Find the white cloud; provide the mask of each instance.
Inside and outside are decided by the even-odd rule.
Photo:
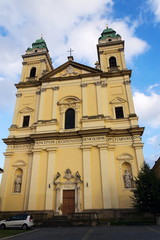
[[[160,127],[160,114],[159,107],[160,99],[160,95],[154,92],[151,92],[150,95],[145,95],[145,93],[136,91],[135,93],[134,91],[134,97],[133,95],[136,111],[136,112],[140,118],[140,122],[145,125],[151,126],[152,128],[156,128]]]
[[[158,0],[148,0],[148,4],[149,4],[151,10],[155,16],[156,21],[159,22],[160,20],[160,1]]]

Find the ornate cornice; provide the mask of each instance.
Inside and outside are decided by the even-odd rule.
[[[73,132],[57,132],[51,133],[35,134],[31,134],[30,137],[11,138],[3,139],[3,140],[7,145],[26,144],[32,144],[36,142],[37,141],[59,140],[81,138],[87,137],[85,138],[100,136],[106,136],[108,140],[108,141],[112,141],[114,137],[114,140],[115,142],[124,140],[129,138],[133,136],[140,136],[143,134],[144,128],[142,127],[134,127],[136,128],[122,129],[113,130],[109,128],[96,129],[82,130],[81,130]]]

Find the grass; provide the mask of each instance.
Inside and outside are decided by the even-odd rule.
[[[18,234],[26,232],[27,230],[26,231],[22,230],[16,230],[18,229],[15,230],[7,229],[5,230],[0,230],[0,239],[6,237],[12,236]]]

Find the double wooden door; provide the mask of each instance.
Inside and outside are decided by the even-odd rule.
[[[75,211],[75,190],[63,190],[63,212],[62,210],[63,214],[64,215],[68,215],[70,213],[74,213]]]

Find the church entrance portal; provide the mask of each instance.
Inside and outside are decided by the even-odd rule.
[[[66,215],[70,213],[74,213],[75,211],[75,190],[63,190],[63,211],[62,209],[63,215]]]

